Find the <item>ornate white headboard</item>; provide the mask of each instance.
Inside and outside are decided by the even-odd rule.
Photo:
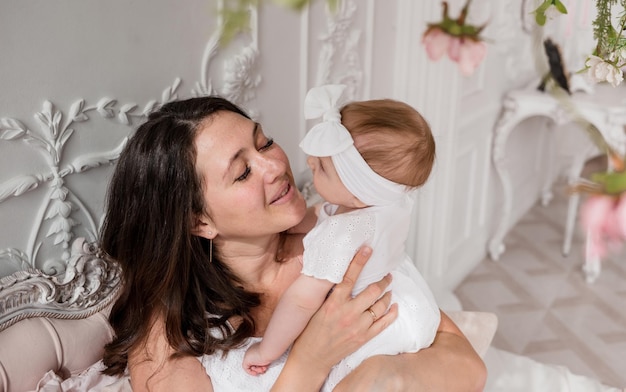
[[[0,279],[0,332],[23,319],[34,317],[44,317],[64,319],[79,319],[88,317],[104,309],[113,301],[120,287],[120,271],[116,263],[105,261],[94,243],[89,243],[83,238],[78,238],[73,242],[64,274],[55,276],[48,275],[39,270],[31,268],[21,270]]]

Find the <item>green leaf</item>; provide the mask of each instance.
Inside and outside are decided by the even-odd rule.
[[[540,26],[544,26],[546,22],[547,19],[545,15],[545,12],[540,12],[538,9],[535,13],[535,17],[536,23]]]
[[[462,35],[462,26],[457,25],[459,24],[453,23],[455,24],[450,25],[447,31],[449,34],[454,36],[457,37]]]
[[[545,12],[552,4],[552,0],[545,0],[535,11],[535,12],[539,12],[545,14]]]
[[[611,195],[619,194],[626,191],[626,172],[615,172],[611,173],[606,172],[602,173],[596,173],[592,175],[592,181],[602,184],[605,192]]]
[[[560,0],[554,0],[554,3],[553,3],[558,11],[563,14],[568,14],[567,8],[565,6]]]
[[[296,11],[301,11],[309,2],[309,0],[274,0],[274,3],[281,6],[285,7],[290,8]],[[335,3],[334,6],[336,6],[336,1],[338,0],[328,0],[327,3],[330,8],[334,5],[330,3]],[[333,9],[332,7],[331,10]]]
[[[342,0],[327,0],[327,4],[329,9],[332,13],[335,13],[338,7],[338,3]]]
[[[223,21],[222,30],[220,38],[220,44],[223,46],[227,46],[236,35],[249,29],[250,25],[250,13],[246,10],[237,10],[223,9]]]
[[[612,25],[608,25],[608,29],[607,33],[608,37],[611,41],[617,40],[618,36],[618,34],[614,27]]]

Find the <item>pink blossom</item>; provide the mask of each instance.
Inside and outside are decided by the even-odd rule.
[[[603,258],[606,254],[606,247],[604,241],[604,228],[607,222],[611,217],[611,212],[613,211],[614,201],[612,197],[604,195],[592,195],[586,200],[581,209],[581,216],[582,224],[587,233],[587,239],[589,243],[589,252],[592,257]]]
[[[466,76],[471,75],[482,61],[486,54],[486,45],[482,42],[469,39],[463,39],[460,49],[460,53],[458,62],[461,73]]]
[[[458,37],[452,37],[450,45],[448,49],[448,56],[451,60],[455,62],[459,61],[461,54],[460,55],[461,49],[461,47],[463,43],[462,38]]]
[[[621,247],[622,242],[626,239],[624,228],[624,223],[622,217],[626,217],[626,207],[622,206],[625,202],[612,196],[606,195],[591,195],[582,206],[581,211],[582,224],[587,234],[588,245],[589,252],[592,257],[603,258],[607,253],[608,249],[614,251]]]
[[[442,33],[448,37],[447,46],[447,53],[450,60],[457,62],[460,70],[463,75],[468,76],[472,74],[485,57],[487,48],[485,44],[481,41],[463,37],[455,37]],[[440,53],[437,54],[441,57]]]
[[[422,42],[430,59],[434,61],[438,61],[448,49],[452,38],[451,36],[444,32],[439,28],[434,27],[427,30],[423,37]]]
[[[615,217],[621,237],[626,239],[626,195],[623,194],[620,198],[616,210]]]

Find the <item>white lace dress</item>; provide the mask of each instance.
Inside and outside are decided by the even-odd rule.
[[[400,311],[398,319],[384,331],[352,355],[342,361],[334,367],[324,385],[322,391],[330,391],[365,358],[378,354],[390,354],[408,351],[416,351],[422,347],[413,348],[424,344],[429,346],[433,339],[427,336],[431,325],[435,331],[439,323],[440,313],[425,282],[408,257],[394,271],[393,290],[401,291],[417,298],[417,301],[410,298],[405,301],[402,295],[393,294],[393,299],[399,303]],[[231,350],[226,357],[222,357],[219,353],[215,355],[198,357],[211,379],[216,392],[246,392],[269,391],[283,368],[288,352],[284,353],[280,358],[272,363],[266,373],[260,376],[251,376],[244,371],[242,366],[244,354],[249,346],[262,338],[251,338],[240,348]],[[412,314],[421,314],[424,318],[418,325],[410,316]],[[422,301],[416,308],[412,308],[415,303]],[[413,338],[417,343],[411,342]]]
[[[440,312],[432,293],[419,272],[414,268],[405,250],[405,245],[408,234],[413,200],[407,197],[404,201],[390,206],[374,206],[336,215],[337,206],[326,203],[322,206],[316,227],[304,237],[303,274],[337,283],[341,282],[351,260],[358,248],[364,244],[368,244],[373,248],[373,253],[356,282],[352,295],[357,295],[370,284],[381,279],[388,273],[392,272],[393,280],[389,288],[392,292],[392,303],[398,303],[399,315],[392,325],[351,355],[335,366],[328,379],[323,390],[331,390],[346,375],[368,357],[381,354],[392,355],[404,352],[415,352],[430,345],[433,341],[440,321]]]

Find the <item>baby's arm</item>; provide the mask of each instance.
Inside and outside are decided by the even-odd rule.
[[[265,373],[270,363],[280,357],[295,340],[305,328],[309,320],[321,305],[334,284],[332,282],[304,275],[300,275],[296,280],[286,291],[281,298],[272,316],[262,341],[251,346],[247,351],[244,358],[243,367],[250,375],[257,375]]]

